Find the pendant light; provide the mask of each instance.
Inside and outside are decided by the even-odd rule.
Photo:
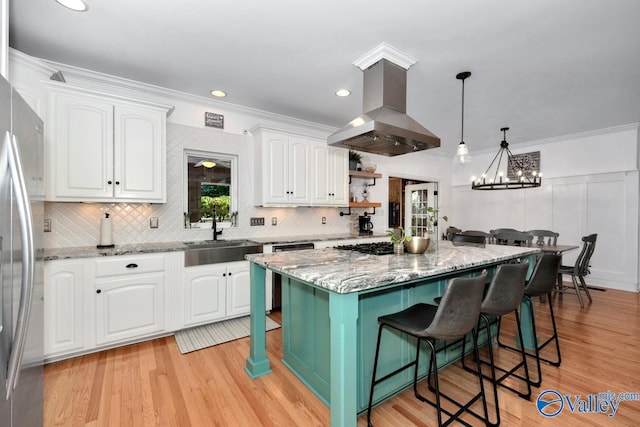
[[[500,129],[503,133],[503,138],[499,149],[486,171],[478,178],[471,177],[472,190],[503,190],[529,188],[541,187],[542,173],[538,170],[526,171],[521,162],[514,157],[508,147],[509,145],[506,140],[506,132],[510,127],[504,127]],[[506,171],[500,168],[503,158],[506,158]],[[515,176],[510,179],[508,175],[510,169]],[[492,169],[497,159],[498,161],[494,169]]]
[[[464,141],[464,83],[465,79],[471,76],[471,72],[466,71],[458,74],[456,76],[457,79],[462,81],[462,89],[461,128],[461,140],[458,146],[456,156],[456,161],[463,164],[471,162],[471,157],[467,146]]]

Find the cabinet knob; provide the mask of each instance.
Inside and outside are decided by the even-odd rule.
[[[111,179],[110,181],[109,179],[108,184],[111,185],[112,183]]]
[[[226,273],[223,273],[222,276],[225,277],[226,277]]]
[[[230,272],[228,274],[230,277],[232,273]]]
[[[126,265],[127,270],[128,269],[137,268],[138,266],[137,264],[133,263]]]
[[[102,293],[101,292],[101,289],[97,289],[96,292],[98,294]]]
[[[118,181],[115,182],[116,185],[120,185],[120,182]]]

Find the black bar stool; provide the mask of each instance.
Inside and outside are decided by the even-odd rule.
[[[491,376],[482,375],[493,383],[494,402],[496,410],[496,423],[487,423],[496,426],[500,424],[500,415],[497,386],[500,385],[514,392],[527,401],[531,395],[531,388],[526,358],[518,309],[523,297],[527,273],[529,264],[526,262],[521,264],[507,264],[499,265],[495,274],[482,301],[480,317],[483,324],[479,326],[478,336],[485,328],[487,335],[487,344],[489,356],[489,363],[483,360],[479,361],[489,365],[491,370]],[[495,324],[497,320],[491,321],[490,317],[496,319],[513,312],[515,315],[521,348],[521,361],[508,370],[495,365],[492,342],[491,326]],[[525,379],[522,380],[526,386],[525,394],[503,383],[505,379],[513,375],[520,367],[524,367]],[[465,364],[465,359],[463,355],[462,362],[465,370],[476,373],[473,369]],[[504,373],[496,379],[496,369]],[[463,340],[463,354],[465,354],[465,344]]]
[[[537,382],[529,379],[530,385],[538,387],[542,381],[541,360],[557,367],[561,365],[561,358],[559,341],[553,307],[551,294],[556,284],[557,276],[562,256],[548,253],[545,253],[537,262],[533,273],[530,279],[525,286],[523,300],[528,306],[532,328],[533,339],[535,340],[534,353],[526,351],[527,356],[534,357],[536,361],[537,369]],[[552,336],[540,344],[538,337],[535,319],[535,314],[532,299],[541,296],[546,296],[549,306],[550,318],[553,330]],[[541,357],[540,352],[551,342],[555,342],[556,356],[555,360]],[[506,345],[500,341],[500,321],[498,324],[498,344],[502,347],[521,352],[523,348],[518,348]],[[513,374],[522,380],[523,378]]]
[[[441,395],[439,387],[436,357],[436,340],[456,340],[464,337],[471,331],[478,372],[481,372],[477,354],[477,335],[474,328],[478,322],[483,292],[487,274],[485,270],[481,275],[469,278],[454,278],[449,283],[438,306],[421,303],[416,304],[402,311],[378,317],[379,326],[367,416],[368,425],[372,427],[371,416],[374,389],[376,385],[414,365],[415,367],[413,387],[416,398],[435,407],[437,412],[438,426],[445,426],[456,420],[469,427],[470,425],[457,417],[467,410],[477,417],[487,421],[487,410],[482,375],[478,374],[480,389],[484,412],[484,419],[470,411],[469,407],[478,399],[475,395],[472,401],[462,404],[444,396],[459,407],[458,412],[452,413],[441,407]],[[383,327],[392,328],[416,338],[416,359],[377,380],[376,377],[381,338]],[[425,341],[430,347],[430,361],[428,377],[433,373],[435,396],[435,403],[417,392],[418,367],[421,341]],[[449,416],[448,421],[442,422],[442,412]]]

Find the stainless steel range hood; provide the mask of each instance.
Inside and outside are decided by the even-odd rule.
[[[364,81],[363,114],[352,120],[349,124],[328,137],[328,145],[350,148],[354,150],[388,156],[393,156],[440,147],[440,139],[423,126],[406,114],[406,70],[386,59],[382,59],[364,70]]]

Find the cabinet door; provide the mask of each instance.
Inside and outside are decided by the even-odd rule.
[[[45,283],[44,290],[44,352],[45,358],[81,350],[84,348],[85,318],[84,290],[85,286],[84,277],[84,263],[80,261],[48,261],[44,266]]]
[[[49,124],[49,137],[52,141],[48,153],[52,163],[49,168],[53,174],[52,187],[47,198],[71,200],[87,198],[96,199],[109,199],[113,197],[113,104],[95,98],[56,93],[53,96],[52,120]]]
[[[262,186],[263,190],[264,203],[283,204],[288,202],[289,189],[288,188],[288,172],[287,168],[289,152],[288,151],[288,141],[286,137],[274,135],[265,135],[265,142],[263,164],[263,169],[264,173]]]
[[[241,261],[227,264],[227,317],[246,315],[250,313],[250,292],[249,261]]]
[[[226,317],[226,267],[213,264],[195,267],[188,267],[184,269],[183,316],[183,326],[192,326],[211,322]]]
[[[163,129],[165,125],[164,113],[159,111],[127,105],[116,105],[114,117],[114,156],[115,160],[114,169],[114,194],[116,198],[139,201],[166,202],[166,196],[164,179],[165,173],[166,144]]]
[[[152,274],[143,274],[127,275],[120,278],[97,280],[95,284],[96,288],[96,324],[97,332],[96,341],[98,345],[111,343],[158,333],[164,331],[164,276],[161,272]]]
[[[288,189],[289,193],[288,198],[289,203],[297,205],[302,205],[309,204],[311,200],[309,183],[310,173],[310,154],[311,146],[309,141],[302,139],[293,137],[289,139],[289,152],[288,161],[286,165],[288,169]]]
[[[330,161],[329,156],[329,148],[324,144],[314,144],[311,150],[311,171],[312,175],[311,184],[311,203],[315,205],[321,205],[326,206],[331,204],[331,198],[330,196],[331,190],[329,186],[330,182],[329,173],[329,165]]]
[[[329,147],[328,166],[329,171],[328,175],[330,192],[331,196],[330,201],[333,206],[348,206],[349,202],[348,150],[339,148],[335,148]]]

